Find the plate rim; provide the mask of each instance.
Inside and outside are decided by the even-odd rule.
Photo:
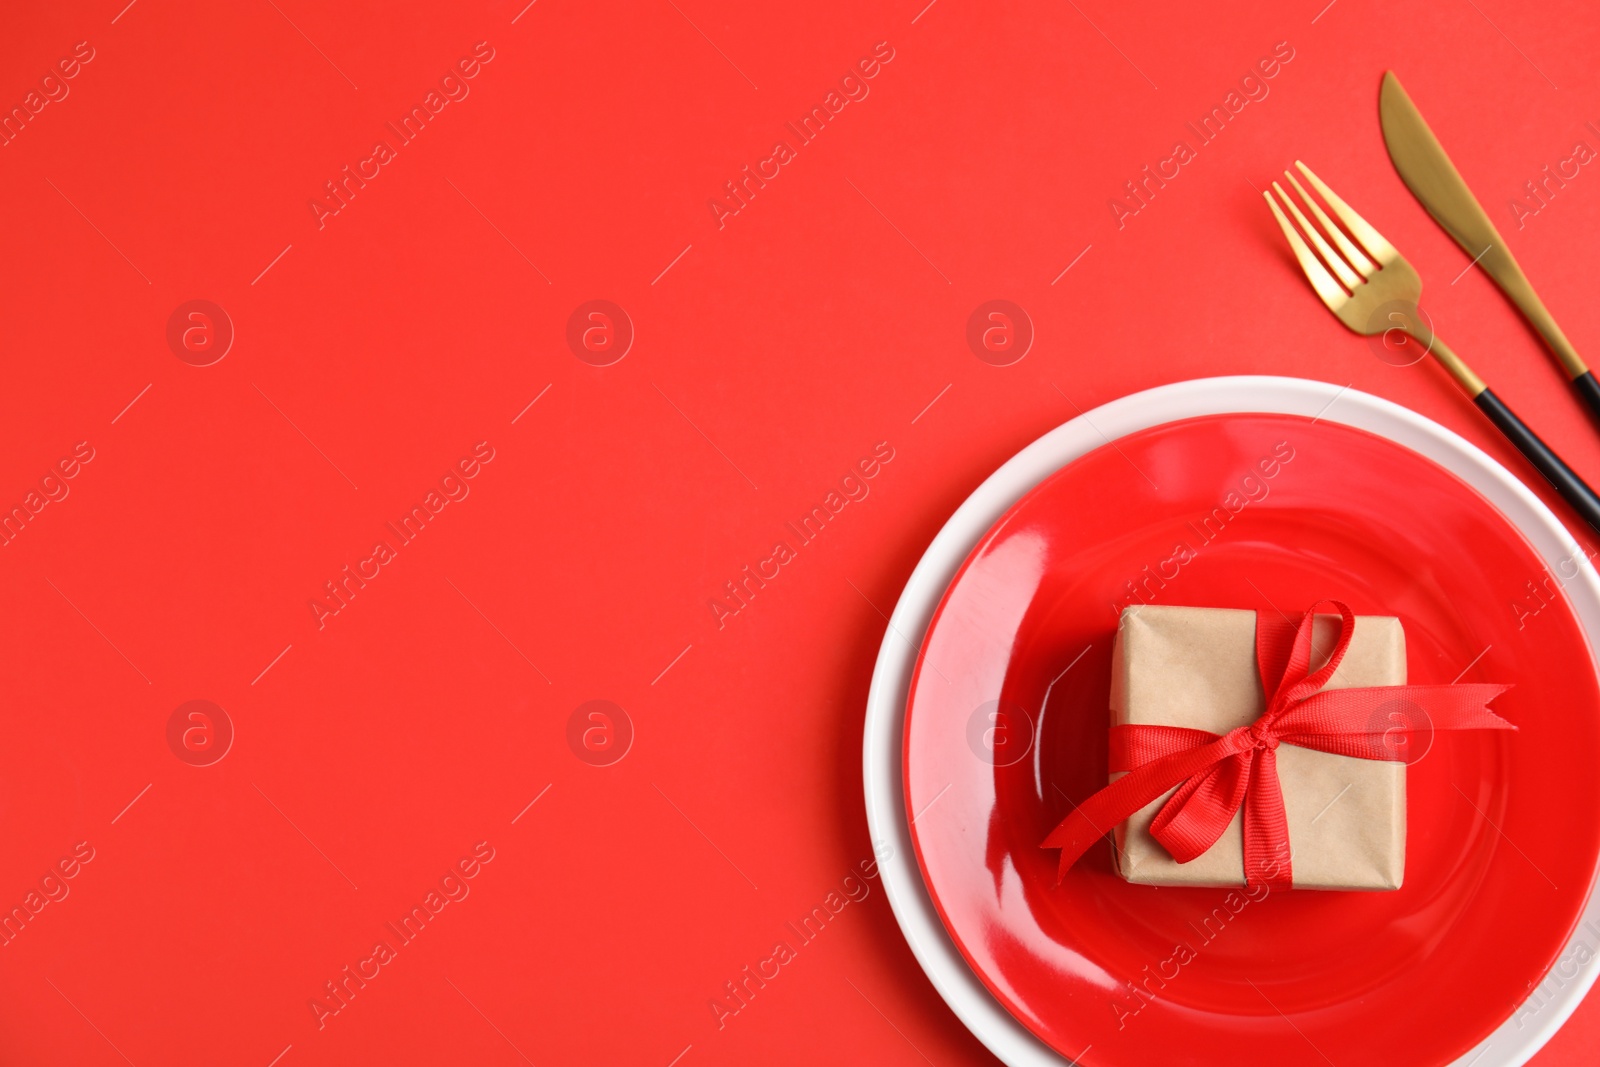
[[[1481,494],[1521,532],[1550,570],[1579,559],[1577,575],[1563,586],[1596,661],[1600,663],[1600,578],[1585,552],[1550,509],[1499,462],[1455,432],[1399,404],[1345,385],[1304,378],[1247,375],[1192,379],[1155,387],[1111,400],[1043,434],[1003,463],[966,498],[939,530],[919,560],[896,603],[875,662],[863,731],[863,779],[868,823],[883,886],[903,935],[935,989],[971,1032],[1009,1067],[1056,1067],[1066,1061],[1006,1010],[971,969],[944,927],[918,868],[905,809],[901,753],[906,704],[917,654],[945,590],[978,540],[1020,499],[1067,463],[1125,435],[1183,419],[1222,414],[1288,414],[1335,422],[1374,433],[1445,468]],[[1521,1067],[1566,1022],[1600,974],[1600,966],[1590,966],[1552,988],[1550,972],[1492,1033],[1453,1062],[1460,1067]],[[1568,959],[1587,926],[1600,930],[1600,883],[1598,879],[1556,960]],[[1514,1025],[1535,993],[1539,999],[1533,1024]],[[1584,942],[1593,954],[1600,945]]]

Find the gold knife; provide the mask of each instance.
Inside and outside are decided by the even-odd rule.
[[[1380,122],[1389,156],[1406,185],[1445,231],[1484,269],[1544,339],[1592,413],[1600,419],[1600,385],[1535,292],[1504,241],[1391,70],[1384,75],[1380,95]]]

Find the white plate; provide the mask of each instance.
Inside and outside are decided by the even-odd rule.
[[[1272,376],[1239,376],[1193,380],[1160,387],[1112,401],[1047,433],[1006,462],[959,507],[930,545],[901,594],[880,649],[868,700],[864,741],[864,779],[868,820],[886,892],[909,945],[940,994],[969,1029],[1009,1067],[1057,1067],[1066,1062],[1008,1013],[970,970],[941,923],[917,869],[905,810],[901,760],[905,707],[918,649],[941,597],[972,548],[1003,514],[1044,479],[1081,455],[1130,433],[1181,419],[1228,413],[1278,413],[1300,415],[1356,427],[1394,441],[1428,458],[1474,487],[1520,530],[1562,582],[1592,647],[1600,659],[1600,579],[1583,551],[1548,508],[1504,467],[1455,433],[1407,409],[1377,397],[1323,382]],[[1575,1010],[1600,971],[1600,886],[1595,886],[1578,925],[1548,977],[1519,1009],[1485,1040],[1456,1061],[1458,1067],[1518,1067],[1526,1062]],[[1577,564],[1577,578],[1564,580]]]

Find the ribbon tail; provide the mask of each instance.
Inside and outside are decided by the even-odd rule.
[[[1437,731],[1478,730],[1515,730],[1516,726],[1487,708],[1488,703],[1510,688],[1507,684],[1468,684],[1374,687],[1325,690],[1304,700],[1277,719],[1276,728],[1280,740],[1304,748],[1367,759],[1412,763],[1414,751],[1427,751],[1428,744],[1412,744],[1416,738],[1428,742]]]
[[[1081,856],[1110,830],[1175,786],[1235,752],[1225,738],[1218,738],[1212,743],[1174,754],[1143,765],[1102,789],[1076,807],[1041,843],[1041,848],[1061,848],[1060,877],[1064,878],[1066,873]]]

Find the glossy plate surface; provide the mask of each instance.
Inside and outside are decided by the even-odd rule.
[[[1600,846],[1600,700],[1589,639],[1559,588],[1563,577],[1591,581],[1585,564],[1546,582],[1546,561],[1503,514],[1458,478],[1406,447],[1331,420],[1264,414],[1212,416],[1150,427],[1081,456],[1022,498],[971,552],[927,628],[906,708],[903,779],[917,857],[933,903],[960,952],[996,999],[1056,1052],[1095,1065],[1374,1062],[1441,1065],[1461,1056],[1512,1015],[1563,950],[1589,897]],[[1135,887],[1114,875],[1106,849],[1096,848],[1056,887],[1056,854],[1037,845],[1067,810],[1105,783],[1108,673],[1117,611],[1130,600],[1295,612],[1325,595],[1347,600],[1359,613],[1398,615],[1406,628],[1412,682],[1514,681],[1495,709],[1521,728],[1515,735],[1442,734],[1410,772],[1406,886],[1392,894],[1287,892],[1243,902],[1227,890]]]

